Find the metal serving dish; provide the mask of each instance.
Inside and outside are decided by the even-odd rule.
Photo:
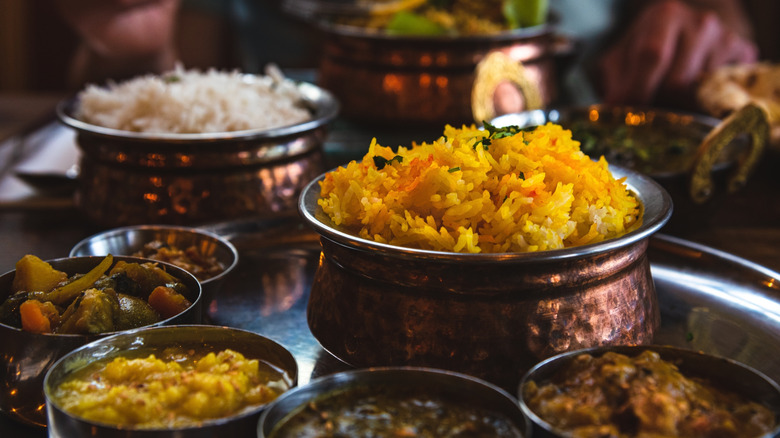
[[[523,390],[530,380],[541,384],[549,381],[555,374],[564,369],[580,354],[588,354],[595,357],[599,357],[608,352],[613,352],[634,357],[646,350],[657,352],[662,360],[673,363],[685,377],[702,379],[720,389],[728,391],[764,405],[775,413],[775,427],[768,433],[759,438],[769,438],[780,436],[780,386],[770,378],[755,369],[735,360],[684,348],[659,345],[647,345],[645,346],[609,346],[566,352],[541,362],[532,368],[523,378],[519,387],[518,396],[522,410],[532,425],[532,436],[547,438],[565,438],[573,435],[555,427],[536,414],[526,402]]]
[[[522,373],[543,359],[564,351],[601,345],[650,343],[659,324],[659,309],[647,254],[648,238],[666,223],[673,208],[668,193],[650,178],[625,169],[609,167],[615,177],[626,177],[626,183],[644,207],[642,226],[620,237],[589,245],[531,253],[467,254],[411,249],[368,241],[336,228],[318,205],[320,177],[305,188],[300,200],[300,211],[305,222],[321,235],[322,256],[314,278],[308,303],[307,320],[312,333],[326,350],[354,367],[406,365],[447,369],[477,376],[505,387],[515,387]]]
[[[225,279],[238,264],[239,256],[238,251],[230,241],[218,235],[202,229],[182,226],[162,225],[140,225],[113,229],[95,234],[80,241],[70,251],[69,257],[116,255],[131,255],[143,249],[144,245],[153,241],[160,241],[168,246],[183,250],[193,246],[197,248],[199,254],[205,257],[213,257],[224,266],[223,272],[215,276],[200,281],[203,294],[203,309],[207,306],[219,292]]]
[[[319,84],[334,93],[343,105],[343,115],[349,118],[378,125],[389,124],[401,126],[417,125],[474,123],[474,106],[493,108],[493,94],[502,79],[515,84],[523,93],[526,109],[545,107],[557,97],[557,71],[556,58],[566,47],[556,35],[554,23],[488,35],[460,36],[404,36],[327,22],[320,22],[319,26],[324,36],[319,72]],[[500,53],[515,63],[515,75],[505,74],[505,65],[491,67],[483,74],[478,73],[478,66],[492,53]]]
[[[442,370],[414,367],[386,367],[347,371],[333,374],[313,380],[309,383],[282,394],[261,416],[257,428],[257,438],[266,438],[272,436],[273,429],[307,403],[325,397],[364,390],[389,392],[393,396],[392,390],[410,391],[419,391],[425,394],[436,395],[459,406],[478,408],[501,415],[511,422],[523,436],[529,437],[530,425],[525,419],[520,410],[516,399],[503,390],[489,383],[471,376]]]
[[[60,121],[77,131],[76,143],[81,150],[79,182],[75,202],[91,221],[106,227],[153,223],[191,225],[295,209],[295,200],[305,184],[323,171],[322,144],[326,136],[328,124],[338,115],[339,104],[328,91],[308,83],[298,83],[298,88],[310,106],[312,120],[295,125],[265,130],[252,130],[218,133],[182,134],[153,134],[129,132],[97,126],[81,121],[75,116],[78,103],[77,99],[69,99],[58,105],[57,112]]]
[[[230,417],[207,421],[196,427],[172,429],[140,429],[126,428],[94,422],[75,416],[62,409],[51,397],[53,390],[73,373],[94,361],[110,361],[117,357],[143,357],[173,346],[192,349],[198,351],[218,351],[231,348],[249,358],[263,360],[285,373],[287,385],[291,388],[297,386],[298,372],[297,364],[291,353],[281,345],[270,339],[252,332],[221,326],[193,325],[178,325],[176,326],[138,329],[98,340],[73,351],[54,364],[46,375],[42,386],[46,396],[46,409],[51,437],[69,438],[99,436],[108,437],[205,437],[226,436],[245,437],[254,434],[260,414],[268,405],[261,405]]]
[[[43,383],[46,372],[56,361],[74,349],[93,341],[116,333],[105,333],[96,335],[48,334],[31,333],[5,324],[0,324],[0,339],[4,339],[0,347],[0,381],[3,385],[0,394],[0,410],[16,420],[36,426],[46,426],[45,400],[43,390]],[[201,287],[197,279],[188,272],[173,265],[161,264],[170,273],[182,281],[194,296],[189,297],[192,305],[180,314],[157,323],[152,326],[194,323],[200,323],[202,318],[201,303]],[[105,258],[97,256],[87,256],[56,259],[47,261],[54,268],[65,272],[70,276],[77,273],[85,273],[98,265]],[[0,276],[0,302],[4,302],[9,295],[15,271],[11,271]],[[149,260],[131,257],[116,256],[113,261],[144,262]]]
[[[724,197],[742,188],[749,177],[766,144],[766,122],[758,108],[746,108],[732,119],[723,121],[706,115],[643,107],[593,105],[580,107],[568,107],[529,111],[499,116],[490,122],[497,126],[516,125],[522,127],[542,125],[551,122],[572,130],[574,139],[581,141],[583,151],[596,159],[603,154],[609,163],[624,167],[649,175],[669,192],[675,205],[675,212],[665,231],[682,232],[699,229],[708,223]]]

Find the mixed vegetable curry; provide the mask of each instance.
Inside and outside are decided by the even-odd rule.
[[[10,295],[0,306],[0,323],[36,333],[77,334],[97,334],[130,329],[153,324],[181,313],[191,305],[189,289],[179,279],[168,273],[155,263],[129,263],[121,260],[114,264],[112,255],[108,255],[91,271],[70,276],[54,268],[48,263],[33,255],[26,255],[17,262]]]

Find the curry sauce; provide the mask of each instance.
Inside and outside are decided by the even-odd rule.
[[[587,354],[578,355],[565,369],[559,371],[547,382],[529,381],[523,388],[523,398],[533,412],[558,430],[568,431],[571,437],[700,437],[758,437],[775,428],[776,417],[767,407],[716,387],[708,381],[684,376],[674,364],[664,360],[654,351],[646,350],[635,357],[609,352],[598,358]]]

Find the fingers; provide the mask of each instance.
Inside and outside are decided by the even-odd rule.
[[[662,84],[663,91],[668,94],[679,92],[685,92],[698,78],[706,68],[708,60],[711,60],[711,53],[722,52],[720,45],[724,28],[715,14],[711,12],[707,12],[700,14],[694,14],[688,11],[687,20],[681,27],[672,64]]]
[[[604,100],[609,103],[645,104],[650,102],[671,67],[674,57],[680,29],[680,22],[672,18],[678,15],[676,2],[660,2],[653,6],[649,7],[640,15],[628,34],[604,56],[601,64],[604,81]]]
[[[599,64],[603,81],[602,88],[604,101],[608,103],[639,104],[649,104],[659,95],[684,97],[691,94],[691,90],[702,73],[728,63],[739,62],[753,62],[758,58],[755,44],[724,24],[714,12],[691,8],[678,0],[665,0],[650,5],[641,13],[621,40],[605,53]]]
[[[110,2],[99,0],[68,0],[63,5],[63,15],[77,31],[90,49],[101,56],[122,58],[154,55],[173,43],[173,36],[176,14],[180,0],[119,0]],[[68,6],[70,1],[74,2]]]

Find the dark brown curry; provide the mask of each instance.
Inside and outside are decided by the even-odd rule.
[[[585,354],[577,356],[566,368],[555,374],[549,382],[528,382],[523,389],[523,399],[534,413],[557,429],[569,432],[571,437],[707,437],[718,438],[762,436],[774,428],[776,421],[774,413],[764,406],[746,399],[736,394],[724,391],[705,381],[684,376],[675,365],[664,360],[654,351],[647,350],[635,357],[609,352],[598,358]]]

